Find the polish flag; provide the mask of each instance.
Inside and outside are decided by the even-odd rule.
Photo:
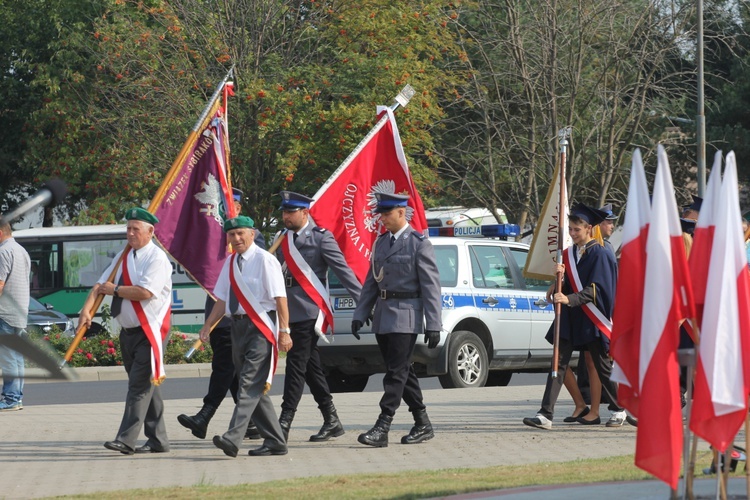
[[[633,154],[625,219],[623,226],[623,236],[616,294],[616,300],[613,315],[613,325],[610,352],[615,361],[611,378],[618,383],[618,403],[630,411],[634,416],[638,417],[640,390],[640,366],[641,323],[643,308],[643,292],[645,285],[646,259],[646,246],[651,208],[647,184],[640,150],[636,149]]]
[[[702,210],[697,224],[714,228],[709,260],[702,263],[707,266],[704,275],[706,279],[700,343],[698,350],[694,398],[690,421],[690,429],[721,452],[726,450],[747,416],[750,379],[750,279],[747,269],[747,261],[741,229],[735,154],[731,151],[726,157],[726,168],[718,202],[707,200],[716,210],[711,221]]]
[[[635,465],[675,488],[678,482],[682,447],[682,423],[677,352],[679,341],[679,327],[681,320],[694,316],[691,289],[684,246],[668,159],[664,147],[659,144],[657,154],[658,162],[646,246],[646,264],[643,294],[640,345],[638,356],[638,385],[632,389],[640,416],[636,444]],[[628,276],[621,271],[619,276]]]

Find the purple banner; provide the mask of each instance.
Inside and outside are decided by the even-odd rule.
[[[226,163],[222,157],[224,148],[221,140],[216,138],[216,132],[222,137],[222,129],[219,119],[215,119],[208,130],[215,133],[203,133],[198,139],[166,191],[155,212],[160,222],[155,227],[155,234],[159,242],[165,249],[191,276],[194,280],[211,293],[227,254],[226,237],[222,228],[225,212],[225,190],[222,186],[222,181],[227,176],[221,171]]]

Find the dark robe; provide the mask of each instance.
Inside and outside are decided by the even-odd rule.
[[[617,276],[617,263],[611,251],[592,240],[586,246],[585,252],[577,264],[578,275],[583,289],[594,283],[595,295],[594,305],[607,317],[611,319],[613,311]],[[570,341],[575,349],[600,339],[608,350],[609,339],[597,328],[584,311],[584,306],[575,307],[562,304],[560,322],[560,337]],[[566,272],[562,288],[562,293],[569,295],[574,293],[568,280]],[[551,344],[554,337],[554,322],[548,332],[546,338]],[[574,257],[579,253],[576,246],[573,251]]]

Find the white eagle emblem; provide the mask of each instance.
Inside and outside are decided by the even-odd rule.
[[[382,231],[382,224],[380,214],[375,212],[377,205],[377,200],[374,193],[383,193],[396,194],[395,189],[395,182],[392,180],[382,180],[377,182],[371,189],[367,196],[367,207],[363,210],[364,220],[364,224],[368,231],[378,234]],[[410,222],[414,213],[414,209],[407,205],[405,214],[407,222]]]
[[[221,225],[223,221],[220,211],[221,199],[220,194],[221,189],[220,184],[214,176],[209,172],[207,182],[202,182],[200,187],[204,190],[194,195],[196,200],[205,206],[199,210],[200,212],[205,213],[207,217],[212,217],[218,223]]]

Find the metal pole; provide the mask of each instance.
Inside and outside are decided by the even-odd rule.
[[[697,75],[698,79],[697,98],[697,171],[698,196],[703,197],[705,192],[706,182],[706,142],[704,104],[704,60],[703,29],[703,0],[697,0]]]

